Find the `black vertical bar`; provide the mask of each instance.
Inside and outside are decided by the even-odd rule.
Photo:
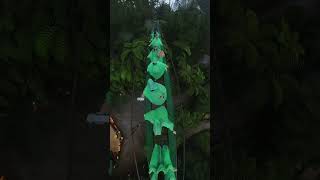
[[[111,18],[110,12],[111,14],[110,5],[111,1],[100,0],[100,1],[105,8],[106,6],[106,14],[105,23],[107,23],[103,26],[106,27],[106,48],[105,50],[107,59],[106,74],[107,78],[106,79],[106,90],[108,91],[110,87],[110,50],[109,46],[110,38],[110,16]],[[107,138],[106,142],[107,142],[106,148],[107,152],[106,151],[107,156],[106,160],[106,177],[110,177],[111,176],[108,172],[110,167],[111,154],[110,153],[110,124],[109,126],[110,121],[108,121],[106,129],[107,129],[106,131],[107,133],[105,137]],[[105,3],[107,4],[104,4]],[[110,116],[109,117],[110,119]]]
[[[221,144],[225,145],[224,146],[224,155],[223,171],[222,175],[227,179],[231,179],[233,177],[232,146],[232,140],[230,126],[228,119],[226,116],[226,106],[224,98],[225,96],[223,86],[222,64],[221,59],[217,58],[217,53],[214,46],[219,44],[215,43],[211,49],[213,53],[213,60],[211,68],[213,77],[214,93],[213,97],[214,101],[213,104],[215,117],[214,120],[214,133],[213,140],[216,141],[212,143],[216,144],[217,139]],[[214,22],[217,22],[216,16],[213,15],[212,18]],[[214,171],[216,174],[216,167],[214,167]],[[214,42],[212,35],[211,37],[212,42]],[[211,14],[215,11],[212,9]]]
[[[69,130],[68,134],[69,138],[68,149],[68,154],[67,169],[66,180],[71,180],[72,178],[72,174],[73,168],[72,170],[73,160],[73,153],[72,155],[73,149],[74,123],[74,115],[75,95],[76,88],[77,82],[76,84],[77,79],[76,66],[76,62],[77,60],[75,56],[76,53],[75,48],[74,37],[75,31],[74,25],[75,21],[75,0],[71,0],[70,2],[69,0],[69,16],[68,29],[67,27],[68,33],[68,39],[70,47],[69,48],[68,56],[72,63],[71,64],[71,69],[73,72],[73,80],[72,85],[73,83],[71,98],[70,106],[69,123]]]

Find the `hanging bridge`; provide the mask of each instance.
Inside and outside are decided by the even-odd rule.
[[[174,106],[172,96],[171,83],[168,65],[165,56],[165,51],[161,38],[161,33],[159,29],[159,21],[156,25],[151,34],[150,46],[151,48],[147,60],[148,67],[147,70],[147,84],[142,94],[146,97],[146,104],[145,109],[146,113],[144,117],[147,123],[145,143],[145,147],[148,163],[149,161],[149,173],[151,179],[158,179],[159,173],[163,172],[165,179],[171,180],[175,180],[177,176],[177,160],[176,139],[174,127]]]
[[[144,136],[144,155],[148,165],[147,168],[147,173],[150,179],[154,180],[158,179],[173,180],[177,179],[177,154],[176,137],[174,113],[175,109],[172,96],[172,91],[170,75],[170,70],[166,58],[167,50],[162,41],[163,41],[159,25],[159,21],[155,21],[151,33],[149,48],[149,52],[146,63],[147,68],[146,81],[146,85],[143,91],[142,96],[137,98],[137,101],[144,101],[144,123],[145,127]],[[110,157],[112,157],[110,160],[109,174],[112,174],[117,167],[114,163],[121,159],[122,143],[124,141],[130,141],[135,147],[135,139],[133,136],[133,129],[138,127],[133,127],[132,118],[132,114],[130,117],[131,135],[127,135],[124,140],[122,133],[117,125],[116,119],[106,114],[90,114],[87,118],[88,123],[103,124],[110,124]],[[139,180],[143,178],[143,173],[141,173],[141,164],[138,164],[135,149],[137,148],[132,148],[132,154],[136,171],[136,176]],[[134,77],[134,64],[132,64],[132,77]],[[133,106],[131,102],[131,113],[134,113]],[[132,92],[132,98],[135,98],[133,94]]]

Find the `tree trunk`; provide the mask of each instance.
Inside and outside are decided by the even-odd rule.
[[[185,137],[187,139],[203,131],[211,129],[210,128],[210,121],[208,120],[204,120],[206,121],[202,121],[197,127],[189,129],[190,130],[186,130]]]
[[[185,132],[186,136],[185,134],[185,139],[187,142],[187,140],[195,135],[207,130],[210,130],[210,120],[205,120],[201,122],[197,127],[189,129],[188,128]],[[177,144],[177,149],[182,143],[182,142],[179,144]]]

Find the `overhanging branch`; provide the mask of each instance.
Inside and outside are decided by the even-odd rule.
[[[203,120],[201,121],[197,127],[191,128],[186,130],[185,133],[185,138],[186,140],[192,137],[197,134],[207,130],[210,130],[210,115],[209,113],[205,115]],[[179,143],[179,144],[176,145],[178,146],[182,144],[183,143]]]

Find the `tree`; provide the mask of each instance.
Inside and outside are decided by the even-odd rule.
[[[317,104],[307,97],[318,98],[311,85],[305,79],[307,75],[305,71],[310,61],[305,56],[305,49],[301,46],[300,34],[294,31],[284,18],[272,19],[262,19],[251,10],[243,6],[240,1],[220,1],[218,9],[217,37],[217,56],[223,63],[221,68],[225,91],[226,114],[231,126],[233,137],[235,168],[242,162],[238,158],[242,150],[248,156],[256,159],[256,172],[262,178],[280,165],[284,170],[273,177],[292,178],[295,165],[318,157],[311,152],[320,147],[310,135],[318,137],[314,128],[319,126],[316,120],[317,115],[314,110],[318,108]],[[310,140],[309,150],[306,155],[307,147],[301,144]],[[270,161],[273,165],[267,170],[266,166]]]

